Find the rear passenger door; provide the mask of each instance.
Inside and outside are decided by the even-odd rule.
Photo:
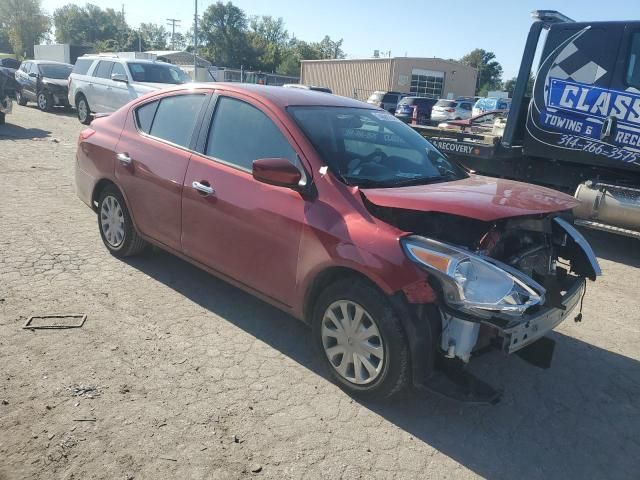
[[[205,91],[185,92],[162,96],[131,109],[116,149],[119,156],[116,162],[115,175],[125,195],[137,228],[143,234],[176,251],[181,251],[181,206],[182,186],[194,143],[194,134],[197,130],[210,95]]]
[[[107,96],[105,100],[105,111],[114,111],[127,103],[136,97],[135,93],[129,83],[113,81],[111,78],[107,87]],[[111,77],[116,74],[124,75],[129,78],[124,65],[118,62],[115,62],[111,71]]]

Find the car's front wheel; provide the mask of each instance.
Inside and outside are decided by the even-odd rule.
[[[141,252],[146,246],[145,240],[140,237],[136,230],[123,197],[119,190],[112,185],[105,188],[100,195],[98,205],[98,224],[101,237],[105,245],[110,253],[117,257],[125,257],[134,255]]]
[[[87,100],[84,95],[80,95],[77,100],[76,105],[77,112],[78,118],[81,123],[86,125],[90,124],[92,120],[90,108],[88,104]]]
[[[21,90],[20,89],[16,90],[16,100],[19,106],[24,106],[27,104],[27,100],[25,96],[23,95]]]
[[[313,321],[313,333],[316,342],[322,352],[322,356],[331,376],[344,389],[351,394],[373,399],[383,399],[391,397],[405,389],[410,379],[409,347],[400,321],[386,298],[378,289],[364,281],[346,278],[331,285],[322,292],[316,303]]]
[[[50,111],[53,105],[53,98],[48,92],[42,91],[38,93],[37,100],[37,105],[40,110],[44,112]]]

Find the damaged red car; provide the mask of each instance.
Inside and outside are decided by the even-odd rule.
[[[554,346],[544,336],[572,313],[584,294],[586,279],[594,280],[601,273],[592,249],[572,224],[573,198],[550,189],[471,174],[452,161],[412,129],[388,113],[354,100],[310,91],[264,86],[219,84],[195,85],[166,89],[135,100],[113,114],[95,119],[80,135],[77,153],[76,180],[78,196],[97,213],[98,230],[107,249],[118,258],[139,253],[150,242],[252,293],[309,324],[323,360],[334,380],[350,393],[375,398],[391,397],[410,385],[464,401],[495,402],[499,392],[471,374],[464,366],[482,352],[495,348],[508,355],[517,352],[539,366],[549,365]]]

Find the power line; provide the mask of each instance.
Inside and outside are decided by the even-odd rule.
[[[179,19],[172,18],[168,18],[167,21],[167,25],[169,25],[172,27],[172,31],[171,42],[172,50],[175,50],[175,34],[176,24],[178,27],[181,22]]]

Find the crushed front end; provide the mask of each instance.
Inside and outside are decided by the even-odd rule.
[[[460,217],[435,215],[425,222],[426,212],[396,211],[392,213],[395,221],[412,223],[414,233],[401,239],[402,246],[408,258],[427,272],[430,285],[437,292],[440,332],[437,344],[441,354],[443,370],[458,382],[457,391],[447,396],[495,401],[498,394],[487,385],[465,373],[463,368],[473,356],[491,349],[498,349],[507,354],[517,353],[524,359],[542,368],[550,367],[554,342],[545,336],[568,317],[581,321],[581,313],[575,314],[586,290],[586,279],[594,280],[601,273],[595,254],[585,239],[572,225],[570,220],[558,214],[510,218],[488,224]],[[436,377],[436,390],[451,389]],[[430,231],[418,229],[416,225],[429,225]]]

